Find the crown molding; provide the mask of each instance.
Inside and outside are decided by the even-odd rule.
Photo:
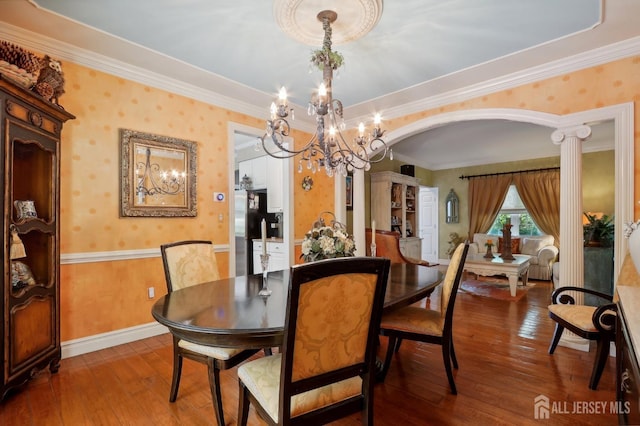
[[[255,90],[204,70],[155,52],[146,51],[173,68],[182,69],[185,80],[174,78],[133,65],[14,26],[7,24],[0,27],[0,37],[35,51],[46,52],[55,57],[116,76],[255,117],[266,117],[266,109],[257,105],[269,105],[273,95]],[[350,128],[369,117],[372,104],[387,105],[375,110],[384,110],[384,119],[398,118],[419,112],[513,88],[572,72],[640,54],[640,36],[629,39],[492,79],[469,85],[442,93],[435,93],[445,80],[460,76],[464,73],[473,73],[488,64],[483,64],[418,85],[371,101],[345,108],[345,115],[350,116],[346,123]],[[315,124],[301,113],[299,118],[291,123],[292,128],[310,133],[315,132]],[[186,79],[198,84],[186,83]],[[301,109],[305,109],[298,105],[291,105]],[[417,95],[422,98],[413,101]]]
[[[0,27],[0,38],[38,52],[46,52],[57,59],[74,63],[115,76],[119,77],[224,108],[256,117],[266,116],[265,108],[261,108],[256,105],[268,105],[272,100],[272,96],[246,87],[227,79],[156,52],[151,53],[170,64],[169,66],[181,68],[185,72],[184,76],[193,76],[195,80],[217,89],[209,89],[158,73],[84,49],[72,45],[64,42],[3,23]],[[221,94],[221,92],[238,94],[240,98]],[[241,99],[252,99],[250,103]]]
[[[526,69],[522,71],[510,74],[457,89],[444,93],[426,97],[420,100],[405,103],[396,107],[385,109],[385,119],[401,117],[426,110],[432,109],[451,104],[506,90],[588,68],[604,64],[640,54],[640,37],[635,37],[630,39],[605,46],[586,52]],[[419,90],[428,84],[432,84],[437,81],[434,80],[407,90]],[[452,77],[450,75],[442,77],[438,80]],[[345,108],[345,112],[352,112],[349,108]]]

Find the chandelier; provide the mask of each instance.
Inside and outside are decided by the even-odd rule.
[[[391,160],[394,155],[382,138],[385,131],[380,128],[381,118],[379,114],[375,115],[372,129],[367,135],[364,123],[359,124],[357,135],[351,141],[347,141],[342,133],[346,128],[343,117],[343,106],[341,101],[333,98],[332,89],[333,71],[338,69],[343,63],[344,59],[340,53],[331,50],[331,25],[337,18],[337,12],[326,10],[317,14],[317,19],[322,23],[324,32],[323,47],[312,52],[311,63],[323,72],[323,82],[308,104],[307,114],[316,118],[316,130],[311,139],[299,150],[288,146],[284,139],[290,135],[290,125],[287,119],[291,114],[291,120],[295,120],[293,108],[288,107],[286,89],[281,87],[277,101],[271,104],[270,117],[267,121],[266,132],[261,138],[263,150],[270,156],[282,159],[300,155],[297,169],[300,174],[305,167],[314,173],[323,167],[329,177],[335,174],[345,176],[356,169],[369,170],[372,164],[383,160],[389,150]]]
[[[151,163],[151,149],[147,147],[145,154],[145,162],[138,162],[136,165],[136,194],[141,204],[146,196],[176,195],[185,192],[185,183],[187,175],[185,171],[180,172],[176,170],[167,171],[162,169],[158,163]]]

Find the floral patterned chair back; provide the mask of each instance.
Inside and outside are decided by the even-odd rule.
[[[165,273],[166,282],[169,292],[205,282],[212,281],[220,279],[216,258],[213,245],[211,241],[196,240],[188,240],[162,245],[161,250]]]
[[[289,288],[289,300],[285,321],[285,334],[281,354],[249,362],[241,366],[238,371],[241,385],[241,398],[238,424],[245,424],[248,411],[247,397],[254,404],[257,411],[271,424],[323,424],[354,412],[362,412],[363,424],[373,424],[373,394],[377,338],[390,265],[388,258],[354,258],[328,259],[292,267]]]

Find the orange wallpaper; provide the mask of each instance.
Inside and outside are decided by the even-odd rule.
[[[233,122],[259,128],[264,128],[264,119],[251,117],[113,76],[71,63],[64,63],[66,93],[61,99],[61,104],[78,118],[66,124],[63,133],[61,164],[61,254],[158,248],[162,243],[181,239],[200,238],[213,240],[217,244],[228,244],[228,203],[214,203],[211,198],[214,191],[228,192],[228,123]],[[119,218],[119,128],[125,128],[198,142],[198,216],[194,218]],[[115,262],[104,262],[62,266],[61,335],[63,341],[151,322],[150,308],[154,301],[147,300],[147,287],[154,286],[158,295],[164,294],[166,289],[160,258]],[[318,184],[312,193],[319,199],[311,206],[304,203],[297,205],[296,219],[306,224],[307,218],[316,215],[317,203],[327,199],[333,200],[333,186]],[[228,253],[217,253],[222,276],[228,276]],[[302,176],[296,175],[296,198],[302,192],[301,185]],[[308,139],[308,135],[295,130],[292,135],[297,139]],[[218,214],[223,214],[224,221],[218,222]],[[296,238],[302,238],[303,234],[296,233]]]
[[[629,102],[634,102],[635,155],[634,164],[640,163],[640,149],[638,145],[640,138],[640,56],[635,56],[593,67],[515,88],[425,111],[385,122],[386,127],[392,130],[433,115],[448,112],[468,109],[489,108],[519,108],[557,114],[567,114]],[[636,167],[634,173],[634,200],[640,198],[640,169]],[[640,205],[636,202],[634,215],[637,219],[640,215]]]
[[[251,117],[102,73],[75,64],[65,63],[66,91],[60,102],[78,118],[64,126],[62,147],[61,234],[61,253],[75,253],[154,248],[167,241],[188,238],[207,238],[221,244],[228,243],[228,204],[210,202],[212,191],[226,191],[228,187],[227,162],[228,155],[227,126],[230,121],[260,128],[264,127],[264,119]],[[118,128],[125,128],[198,141],[198,217],[189,219],[171,218],[167,219],[119,218],[119,147]],[[157,294],[163,294],[165,288],[160,258],[62,266],[61,335],[64,341],[151,322],[149,311],[153,302],[146,299],[146,287],[155,286]],[[529,109],[559,114],[563,114],[631,101],[640,102],[640,57],[634,57],[497,93],[392,120],[385,121],[385,128],[393,130],[432,115],[455,110],[496,107]],[[322,210],[333,210],[333,180],[320,173],[313,175],[314,187],[307,193],[300,187],[304,172],[294,176],[295,238],[301,239]],[[228,269],[227,253],[219,253],[218,260],[223,276]],[[636,146],[640,133],[639,110],[636,104],[635,118]],[[296,143],[309,139],[307,134],[293,132]],[[640,184],[636,170],[636,196],[640,190]],[[225,219],[221,224],[216,219],[222,213]],[[640,157],[640,149],[636,149],[636,164]],[[296,259],[300,253],[296,246]]]

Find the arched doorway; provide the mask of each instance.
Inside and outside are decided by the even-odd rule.
[[[633,103],[627,103],[566,115],[558,115],[528,110],[495,108],[466,110],[440,114],[417,121],[388,133],[387,139],[390,145],[400,142],[408,137],[432,128],[462,121],[501,119],[536,124],[552,129],[549,133],[549,143],[551,144],[551,134],[554,129],[609,120],[613,120],[615,131],[614,139],[615,153],[615,259],[614,274],[616,278],[627,250],[625,240],[623,235],[625,223],[633,220],[633,197],[634,191],[633,170],[634,166],[633,161],[634,142],[633,133]],[[354,206],[354,216],[358,214]],[[364,211],[360,212],[364,217]]]

